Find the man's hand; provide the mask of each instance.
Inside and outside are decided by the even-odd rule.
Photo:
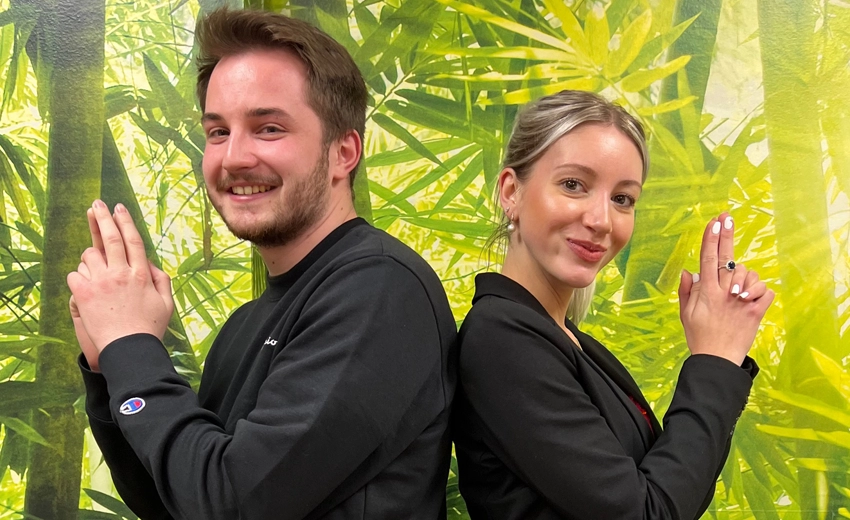
[[[97,355],[114,340],[137,333],[148,333],[162,339],[174,307],[169,276],[148,262],[142,240],[127,210],[120,204],[116,205],[114,219],[103,201],[97,200],[93,205],[90,221],[93,245],[84,252],[78,270],[68,274],[67,281],[72,293],[72,313],[75,306],[80,319],[75,319],[78,340],[91,367],[97,370]],[[79,324],[83,325],[84,331],[80,330]]]

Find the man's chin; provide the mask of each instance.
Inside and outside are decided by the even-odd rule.
[[[228,228],[233,235],[239,239],[250,242],[256,246],[262,248],[268,248],[282,246],[291,242],[304,232],[305,226],[280,225],[280,223],[261,225],[235,225],[225,222]]]

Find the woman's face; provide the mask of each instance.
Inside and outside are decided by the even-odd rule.
[[[577,289],[588,286],[600,270],[623,248],[630,238],[634,227],[634,205],[641,192],[642,178],[642,162],[640,153],[634,143],[614,126],[586,122],[554,143],[533,166],[525,182],[518,182],[512,170],[507,169],[501,174],[502,204],[515,219],[516,230],[511,236],[511,249],[523,259],[524,268],[537,269],[552,282],[565,288]]]

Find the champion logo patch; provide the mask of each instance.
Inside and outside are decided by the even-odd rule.
[[[134,397],[129,399],[122,403],[119,409],[119,412],[124,415],[132,415],[137,413],[141,411],[146,405],[145,401],[141,398],[138,397]]]

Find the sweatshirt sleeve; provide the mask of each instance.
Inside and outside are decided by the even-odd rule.
[[[109,397],[106,380],[102,374],[91,371],[82,353],[78,360],[86,390],[86,409],[92,434],[100,449],[107,464],[111,471],[112,480],[116,489],[128,507],[144,520],[171,520],[172,518],[161,501],[152,479],[112,418],[110,412]]]
[[[723,462],[733,427],[746,402],[753,378],[744,370],[723,358],[698,354],[685,360],[661,435],[639,464],[626,453],[583,387],[575,360],[566,355],[529,321],[523,322],[522,317],[483,313],[464,333],[461,350],[461,378],[466,397],[485,425],[496,452],[508,467],[544,498],[559,515],[576,520],[604,518],[622,520],[694,520],[716,478],[717,470]]]
[[[272,362],[253,411],[228,435],[216,415],[199,406],[196,394],[176,372],[158,338],[140,333],[112,342],[101,354],[100,366],[109,388],[111,415],[151,478],[167,510],[178,519],[302,519],[328,496],[390,436],[423,388],[431,389],[441,367],[440,339],[434,311],[420,280],[404,266],[389,257],[375,256],[348,263],[328,276],[305,304],[289,337]],[[435,395],[433,410],[422,410],[429,422],[445,404]],[[120,414],[122,403],[136,399],[134,407]]]

